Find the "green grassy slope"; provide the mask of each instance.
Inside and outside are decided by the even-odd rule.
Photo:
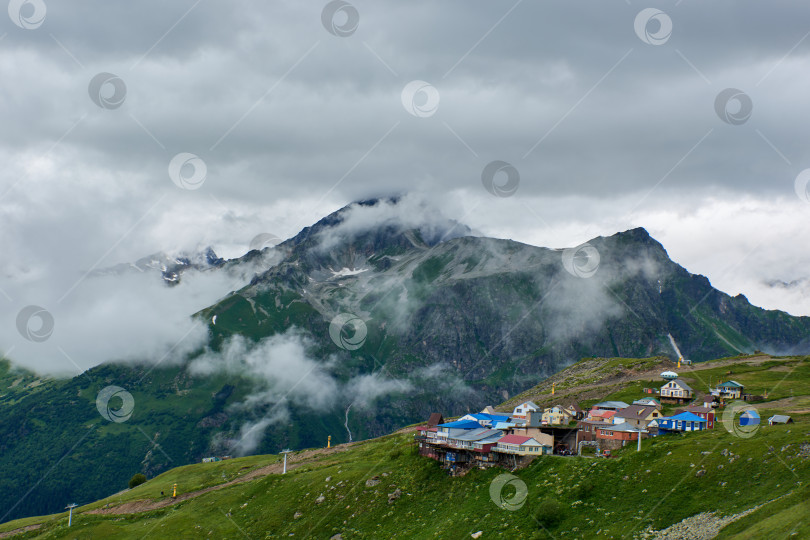
[[[565,403],[576,401],[584,408],[602,400],[618,400],[628,402],[646,396],[642,392],[643,388],[657,388],[661,386],[660,371],[673,370],[699,394],[704,394],[719,383],[732,379],[744,385],[746,394],[767,395],[767,401],[759,406],[765,413],[782,411],[782,400],[789,400],[792,407],[799,410],[810,409],[810,364],[802,357],[781,358],[757,354],[725,358],[677,368],[673,362],[663,358],[630,359],[626,358],[608,358],[584,359],[526,391],[509,399],[499,409],[509,410],[522,401],[531,400],[542,406],[554,403]],[[778,408],[770,411],[768,403],[778,402]],[[552,383],[555,383],[555,394],[551,395]]]
[[[179,365],[144,358],[143,364],[103,363],[69,380],[29,381],[0,364],[0,508],[0,521],[61,510],[63,499],[87,500],[111,494],[127,484],[118,474],[142,472],[149,477],[212,454],[235,453],[226,443],[241,439],[241,430],[272,417],[252,451],[270,453],[286,447],[300,449],[322,443],[330,435],[334,443],[376,437],[421,420],[436,409],[452,416],[496,402],[530,387],[583,355],[638,357],[671,354],[670,332],[689,359],[703,360],[768,346],[792,351],[810,336],[810,318],[756,308],[739,295],[733,298],[713,289],[705,277],[693,275],[672,261],[662,246],[641,228],[590,241],[601,255],[597,279],[581,279],[566,271],[561,252],[505,240],[462,235],[466,229],[453,222],[433,224],[420,232],[398,222],[358,229],[334,229],[352,209],[330,215],[283,244],[245,285],[196,314],[207,327],[211,339]],[[271,404],[278,378],[260,365],[227,361],[228,343],[243,342],[258,351],[284,338],[296,339],[338,390],[328,393],[332,406],[313,411],[301,385],[286,399]],[[124,424],[109,425],[96,411],[95,397],[106,385],[118,385],[132,394],[136,405],[133,417]],[[349,350],[335,338],[331,323],[339,313],[352,313],[363,319],[367,333],[361,348]],[[644,364],[663,365],[655,359],[610,359],[602,371],[637,372]],[[252,276],[262,255],[255,251],[227,264],[236,272]],[[379,380],[386,381],[367,408],[367,396],[357,394],[353,385]],[[604,390],[578,393],[562,384],[557,390],[587,404],[603,397]],[[643,385],[630,386],[620,374],[611,390],[623,399]],[[199,373],[190,367],[202,354],[214,373]],[[26,490],[46,475],[49,479],[25,497]],[[97,467],[93,475],[81,474],[88,462]],[[343,268],[356,270],[355,275],[340,275]]]
[[[641,453],[631,446],[620,451],[618,460],[546,456],[537,459],[527,468],[513,473],[526,484],[528,495],[523,506],[514,512],[500,507],[490,497],[490,486],[504,469],[475,470],[461,478],[449,478],[434,461],[417,456],[411,432],[401,432],[312,457],[284,475],[277,474],[279,456],[259,456],[175,468],[138,487],[78,508],[69,530],[66,513],[0,524],[0,533],[39,523],[40,528],[20,533],[14,538],[258,538],[303,537],[328,538],[339,533],[345,538],[466,538],[480,530],[485,538],[633,538],[649,527],[659,530],[703,511],[726,516],[763,506],[723,529],[720,538],[777,538],[810,536],[810,523],[806,520],[810,490],[805,481],[810,475],[810,417],[806,405],[810,387],[810,359],[800,358],[759,361],[755,366],[741,362],[732,369],[736,380],[761,381],[775,399],[758,406],[764,419],[770,411],[790,411],[797,423],[784,426],[762,426],[750,439],[735,437],[720,426],[712,431],[644,440]],[[163,502],[176,481],[181,495],[230,482],[268,466],[276,469],[246,482],[233,483],[165,507],[126,515],[90,514],[90,510],[140,501],[147,505]],[[728,371],[728,367],[710,365],[690,373],[695,377],[708,378],[713,369]],[[401,496],[389,503],[388,494],[401,489]],[[376,477],[377,485],[366,483]]]

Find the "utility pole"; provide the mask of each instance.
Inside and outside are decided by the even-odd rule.
[[[72,503],[65,507],[67,508],[65,509],[69,509],[69,520],[68,527],[72,526],[72,512],[73,508],[77,507],[77,505],[78,504]]]
[[[283,473],[281,474],[286,474],[287,468],[287,454],[291,452],[291,450],[289,449],[285,449],[280,452],[280,453],[284,455],[283,468]]]
[[[637,428],[638,438],[637,452],[641,452],[641,439],[642,433],[646,433],[649,431],[643,430],[640,426]]]

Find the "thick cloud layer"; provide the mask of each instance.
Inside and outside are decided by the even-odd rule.
[[[341,404],[366,408],[372,406],[375,400],[384,396],[409,394],[415,390],[410,382],[390,377],[380,371],[356,376],[345,382],[340,382],[334,373],[336,358],[317,359],[312,356],[313,341],[305,331],[293,328],[283,334],[274,335],[254,345],[238,335],[228,341],[221,352],[208,352],[190,363],[190,372],[198,377],[219,373],[245,377],[255,382],[256,388],[243,400],[230,406],[232,411],[247,412],[254,418],[243,423],[236,438],[220,441],[237,454],[248,454],[257,447],[268,426],[288,420],[291,405],[322,414]]]
[[[193,300],[179,300],[182,291],[154,291],[151,283],[73,285],[88,270],[136,259],[159,250],[171,252],[212,244],[224,257],[243,254],[253,236],[266,231],[284,239],[353,199],[416,191],[453,217],[486,234],[554,247],[576,245],[592,237],[643,225],[689,270],[705,274],[726,293],[743,293],[759,305],[810,315],[806,293],[768,284],[806,279],[810,256],[803,243],[810,213],[805,186],[794,179],[810,165],[807,91],[810,84],[809,6],[789,1],[652,2],[644,5],[594,0],[576,5],[560,2],[353,2],[351,8],[340,10],[324,25],[325,2],[244,2],[234,6],[208,2],[142,2],[137,5],[90,0],[77,4],[31,2],[0,22],[0,116],[0,250],[0,349],[29,365],[52,371],[63,368],[64,353],[19,340],[14,320],[25,305],[40,305],[55,316],[54,340],[82,367],[104,358],[159,354],[189,331],[186,316],[236,286],[231,284],[200,284]],[[502,190],[506,172],[482,181],[482,170],[495,159],[509,163],[520,178],[513,195]],[[737,98],[718,104],[717,98],[727,87],[741,90]],[[203,161],[180,160],[170,176],[171,159],[185,151]],[[113,312],[121,324],[113,330],[103,324]]]

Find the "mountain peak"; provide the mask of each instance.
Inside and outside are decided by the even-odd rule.
[[[648,231],[643,227],[635,227],[637,228],[630,229],[622,233],[628,235],[635,237],[642,238],[652,238]]]
[[[649,234],[649,232],[643,227],[638,227],[619,232],[604,238],[604,242],[618,248],[625,248],[633,250],[637,250],[641,248],[645,251],[659,252],[668,258],[667,251],[661,243]]]
[[[357,245],[372,236],[376,238],[375,243],[379,243],[385,236],[390,240],[413,233],[428,246],[433,246],[440,242],[463,236],[471,235],[472,231],[469,227],[442,215],[441,211],[424,198],[408,195],[391,195],[354,201],[326,216],[310,227],[305,228],[291,240],[294,247],[305,243],[308,249],[318,244],[329,246],[348,243]]]

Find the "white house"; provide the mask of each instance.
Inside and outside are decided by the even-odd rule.
[[[693,398],[693,390],[681,379],[676,379],[668,382],[660,388],[660,397],[662,402],[666,401],[676,403],[683,403],[689,401]]]
[[[514,409],[513,414],[514,417],[525,418],[530,411],[539,411],[540,407],[532,401],[527,401],[520,404]]]

